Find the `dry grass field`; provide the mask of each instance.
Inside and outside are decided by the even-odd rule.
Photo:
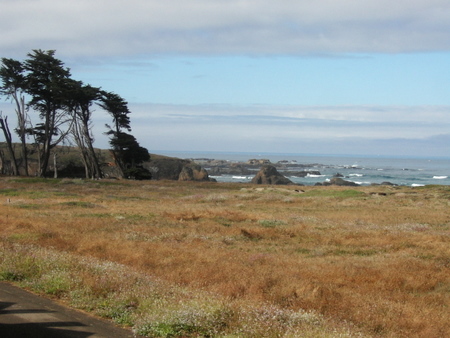
[[[157,181],[100,181],[39,179],[2,177],[0,183],[0,278],[64,300],[73,306],[110,318],[120,325],[133,327],[136,332],[153,337],[198,336],[239,337],[353,337],[450,337],[450,186],[432,186],[416,188],[379,186],[367,187],[330,187],[262,186],[239,184]]]

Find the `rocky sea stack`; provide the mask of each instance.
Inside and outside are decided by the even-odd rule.
[[[284,176],[278,172],[276,168],[274,166],[270,165],[264,165],[251,181],[251,183],[256,184],[262,184],[285,185],[289,185],[294,184],[294,183]]]

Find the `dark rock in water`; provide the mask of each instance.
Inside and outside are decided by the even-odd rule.
[[[372,183],[371,186],[377,186],[381,185],[388,186],[396,186],[398,185],[390,182],[384,181],[386,182],[378,183]]]
[[[359,186],[358,184],[350,181],[347,181],[343,179],[338,177],[335,177],[331,179],[329,183],[332,185],[343,186]]]
[[[344,177],[345,176],[339,173],[335,173],[337,174],[333,175],[333,177],[340,178]]]
[[[290,173],[294,176],[301,177],[307,177],[309,175],[320,175],[322,174],[318,171],[314,171],[310,170],[312,171],[304,171],[292,172]]]
[[[255,176],[252,180],[251,183],[256,184],[264,184],[285,185],[294,184],[294,183],[284,176],[280,174],[274,166],[270,165],[264,165],[260,170]]]
[[[270,160],[266,159],[251,159],[247,161],[247,164],[252,165],[269,165],[271,164]]]

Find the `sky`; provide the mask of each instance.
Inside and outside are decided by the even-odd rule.
[[[0,0],[0,56],[22,60],[34,49],[56,50],[55,56],[70,68],[73,78],[118,94],[129,103],[132,132],[140,144],[152,152],[235,152],[391,156],[450,157],[450,2],[446,0],[278,0],[164,0]],[[98,108],[94,114],[95,147],[108,148],[108,140],[103,134],[110,117]],[[8,101],[1,100],[0,109],[12,121],[15,107]]]

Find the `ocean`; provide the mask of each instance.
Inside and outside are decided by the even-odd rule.
[[[321,175],[309,175],[305,177],[297,177],[289,174],[289,170],[279,172],[295,183],[307,185],[313,185],[319,182],[321,183],[330,179],[337,173],[341,174],[345,180],[351,181],[363,185],[369,185],[377,183],[389,182],[398,185],[414,187],[428,185],[450,185],[450,158],[414,158],[408,157],[402,158],[366,156],[334,156],[302,154],[294,154],[227,152],[181,152],[159,151],[158,154],[193,160],[208,159],[226,160],[232,162],[245,162],[250,159],[267,159],[274,163],[281,161],[287,161],[289,169],[289,162],[308,166],[302,170],[318,171]],[[242,176],[224,175],[220,176],[211,176],[219,182],[250,182],[254,175]],[[298,167],[291,170],[299,171]],[[202,166],[207,170],[207,165]]]

